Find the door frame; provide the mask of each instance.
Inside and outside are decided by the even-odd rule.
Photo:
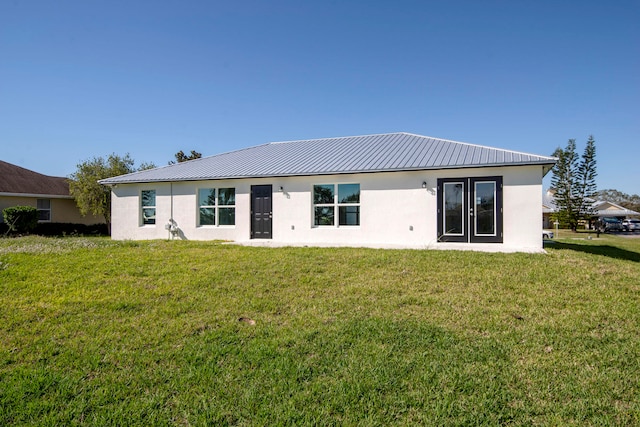
[[[503,243],[503,189],[502,176],[487,176],[485,177],[441,178],[437,179],[437,233],[438,241],[447,242],[480,243]],[[445,222],[444,207],[444,189],[447,184],[462,184],[462,233],[447,233],[444,229]],[[495,183],[493,210],[494,216],[493,233],[477,233],[477,220],[476,210],[477,204],[476,195],[477,183]]]
[[[250,213],[250,239],[273,239],[273,187],[270,183],[264,185],[252,185],[250,196],[251,200]],[[257,195],[261,190],[266,190],[269,195],[268,209],[265,210],[263,205],[259,206],[262,207],[261,212],[258,212],[257,208],[259,208],[257,201],[259,197]],[[268,223],[267,230],[264,229],[258,230],[256,225],[259,220],[263,225]]]

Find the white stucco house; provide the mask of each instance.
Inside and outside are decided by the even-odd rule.
[[[543,177],[556,163],[554,158],[404,133],[383,134],[269,143],[177,164],[111,178],[99,182],[112,188],[112,239],[167,239],[227,240],[245,244],[463,249],[490,251],[542,251],[542,226],[540,204]]]

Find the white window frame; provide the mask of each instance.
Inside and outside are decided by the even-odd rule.
[[[140,209],[139,213],[140,217],[139,219],[140,223],[140,226],[145,227],[155,227],[157,223],[157,189],[142,189],[140,192],[140,201],[139,205]],[[155,204],[146,206],[142,204],[144,199],[143,194],[145,192],[149,192],[153,190],[154,194]],[[153,209],[154,211],[153,223],[145,223],[145,218],[144,211],[149,209]]]
[[[466,204],[465,195],[467,192],[467,188],[466,190],[467,183],[462,180],[458,181],[444,182],[443,185],[443,189],[445,197],[447,193],[447,186],[455,186],[461,184],[462,186],[460,194],[462,207],[461,208],[461,233],[454,233],[443,230],[443,235],[448,236],[454,236],[458,237],[466,235],[466,229],[467,225],[465,222],[465,215],[467,211]],[[442,219],[446,229],[447,224],[446,219],[446,211],[443,207],[442,212]]]
[[[201,187],[197,189],[196,200],[197,205],[196,216],[196,223],[198,227],[212,228],[216,227],[234,228],[236,224],[235,218],[236,208],[235,198],[236,196],[236,187]],[[228,190],[230,189],[234,190],[234,204],[230,205],[221,205],[219,202],[220,190]],[[200,210],[203,208],[214,209],[214,224],[201,224],[201,219]],[[200,196],[202,190],[214,190],[214,197],[215,205],[201,205]],[[220,224],[220,211],[225,209],[234,210],[234,224]]]
[[[312,206],[311,205],[312,215],[311,219],[313,228],[335,228],[346,227],[351,228],[356,227],[360,227],[361,223],[361,184],[357,182],[341,182],[339,183],[329,183],[313,184],[311,192]],[[359,193],[359,201],[356,203],[343,203],[339,202],[339,185],[358,185]],[[340,224],[340,207],[358,207],[358,224],[353,225],[347,224]],[[315,187],[319,186],[333,186],[333,203],[315,203]],[[333,224],[321,225],[323,224],[316,224],[316,208],[321,208],[323,207],[332,207],[334,212],[333,217]]]
[[[52,220],[52,204],[51,199],[37,199],[36,203],[36,207],[38,214],[38,222],[42,223],[43,222],[51,222]],[[45,219],[40,219],[40,213],[42,212],[47,212],[47,218]],[[40,207],[41,202],[48,202],[48,208]]]
[[[475,235],[480,236],[497,237],[497,223],[498,219],[497,208],[497,182],[494,180],[482,181],[478,180],[474,182],[474,193],[476,196],[473,201],[474,205],[474,218],[473,222],[474,232]],[[478,211],[479,213],[478,205],[479,205],[477,196],[478,190],[478,184],[491,184],[493,187],[493,213],[492,217],[493,221],[492,227],[493,229],[493,233],[478,233]]]

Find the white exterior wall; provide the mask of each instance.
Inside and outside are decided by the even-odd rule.
[[[542,212],[540,202],[540,194],[542,194],[542,167],[537,167],[519,168],[510,168],[515,172],[505,176],[503,184],[504,214],[504,246],[509,247],[521,247],[531,251],[542,248]]]
[[[112,190],[112,238],[117,239],[164,239],[170,237],[165,225],[172,216],[181,230],[176,238],[195,240],[227,240],[246,243],[277,245],[362,246],[412,248],[467,249],[494,251],[542,251],[540,195],[542,190],[542,166],[520,166],[511,167],[401,172],[209,181],[141,184],[120,184]],[[503,243],[468,244],[470,243],[437,242],[437,206],[436,187],[438,178],[462,178],[484,176],[503,176]],[[313,227],[313,184],[360,183],[360,226]],[[236,226],[197,226],[198,209],[197,200],[198,188],[221,188],[234,187],[236,192]],[[251,239],[250,197],[251,185],[273,185],[273,240]],[[141,225],[140,192],[145,189],[156,189],[156,225]],[[427,188],[422,188],[422,182],[427,182]]]

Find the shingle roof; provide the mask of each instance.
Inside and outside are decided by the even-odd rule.
[[[398,171],[538,164],[552,166],[556,162],[555,158],[463,143],[406,133],[384,134],[279,142],[265,144],[168,166],[133,173],[100,181],[104,184],[147,182],[204,180],[261,177],[324,175],[392,171]]]
[[[70,197],[68,181],[63,177],[56,177],[44,175],[0,160],[0,194],[23,194],[36,195],[63,196]]]

